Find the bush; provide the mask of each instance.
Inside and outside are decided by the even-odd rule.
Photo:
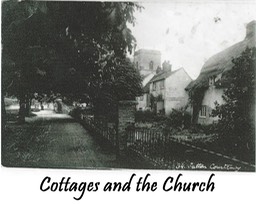
[[[18,100],[16,99],[10,98],[6,98],[5,96],[4,100],[5,106],[10,106],[16,104],[18,104]]]
[[[190,133],[203,133],[207,135],[214,134],[216,133],[216,124],[212,124],[204,125],[200,124],[196,124],[192,126],[191,126],[189,130]]]
[[[80,118],[81,112],[82,114],[82,110],[81,107],[77,107],[73,108],[70,112],[70,115],[74,118]]]
[[[234,64],[231,70],[227,71],[225,74],[225,79],[228,83],[223,95],[224,104],[215,103],[216,107],[212,112],[213,117],[218,116],[219,120],[217,124],[218,129],[218,133],[221,139],[222,139],[221,144],[224,144],[226,149],[229,149],[232,153],[232,154],[237,156],[244,160],[255,161],[255,78],[256,48],[249,49],[248,48],[238,57],[232,60],[233,64]]]
[[[161,114],[157,114],[149,110],[144,111],[138,110],[140,111],[136,111],[135,116],[135,122],[144,122],[142,123],[149,122],[151,123],[156,122],[162,122],[166,120],[167,118],[166,116]]]
[[[191,124],[191,117],[189,113],[184,110],[180,109],[180,110],[173,109],[168,118],[166,122],[166,125],[170,127],[175,128],[182,129],[189,128]]]
[[[136,111],[135,116],[135,121],[138,122],[153,122],[153,118],[155,117],[155,114],[152,112],[148,110],[144,111],[138,110],[140,111]]]
[[[201,124],[196,124],[192,126],[191,126],[189,130],[190,133],[203,133],[207,135],[214,134],[216,134],[216,124],[203,125]]]
[[[213,134],[217,133],[216,132],[216,124],[209,124],[207,125],[202,125],[201,127],[203,131],[206,135]]]

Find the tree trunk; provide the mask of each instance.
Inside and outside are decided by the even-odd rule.
[[[25,95],[22,95],[20,98],[19,104],[20,106],[18,120],[19,123],[25,123],[26,109],[26,104]]]
[[[3,129],[1,130],[5,131],[6,123],[6,112],[4,100],[4,95],[2,92],[1,99],[1,105],[2,111],[1,109],[2,113],[2,119],[1,117],[2,121],[2,127]]]
[[[28,116],[30,115],[31,109],[31,99],[30,98],[26,96],[25,101],[25,116],[29,117]]]
[[[200,109],[198,105],[193,105],[192,111],[192,115],[191,120],[193,125],[197,124],[198,122],[198,117]]]

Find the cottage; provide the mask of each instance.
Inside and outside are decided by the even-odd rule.
[[[249,48],[256,47],[256,38],[255,34],[256,30],[256,22],[255,20],[247,24],[246,31],[246,36],[244,40],[235,44],[221,52],[216,54],[207,60],[203,66],[201,70],[200,74],[197,79],[191,82],[186,88],[187,91],[191,93],[193,90],[197,89],[202,91],[202,96],[201,106],[199,103],[199,109],[195,107],[192,108],[193,117],[197,123],[204,124],[211,124],[219,119],[211,117],[211,113],[215,106],[216,100],[219,104],[223,104],[224,102],[222,97],[225,89],[225,73],[233,67],[232,59],[239,57],[244,50],[248,47]]]
[[[171,66],[167,66],[167,69],[165,69],[161,71],[152,78],[149,82],[149,87],[150,97],[153,97],[154,100],[151,99],[151,107],[158,113],[162,113],[169,114],[172,110],[173,109],[178,109],[183,107],[187,105],[188,101],[188,95],[185,90],[185,88],[192,80],[191,78],[184,69],[185,68],[181,68],[177,70],[172,71]]]

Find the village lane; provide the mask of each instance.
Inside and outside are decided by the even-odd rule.
[[[5,166],[27,167],[74,168],[104,168],[123,167],[116,159],[116,155],[113,149],[98,144],[98,143],[81,124],[77,123],[72,117],[66,114],[58,114],[51,110],[45,110],[34,113],[37,115],[26,119],[26,124],[22,125],[14,124],[9,124],[9,132],[5,135],[8,139],[3,146],[5,148],[3,157]]]

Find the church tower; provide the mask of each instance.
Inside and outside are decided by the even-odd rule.
[[[145,76],[151,73],[156,73],[157,67],[161,67],[161,52],[156,50],[141,49],[137,51],[136,51],[134,55],[134,62],[135,66],[139,71],[142,76]]]

